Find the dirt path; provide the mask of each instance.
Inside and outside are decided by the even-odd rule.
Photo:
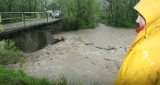
[[[122,60],[131,43],[134,39],[136,35],[134,29],[122,29],[112,28],[101,24],[95,29],[85,29],[77,31],[68,32],[56,34],[53,35],[54,38],[62,38],[62,36],[65,40],[56,44],[47,46],[43,49],[31,54],[28,54],[27,62],[24,65],[24,71],[28,74],[33,76],[42,77],[46,77],[50,79],[51,80],[56,80],[61,74],[65,74],[68,80],[70,85],[112,85],[119,68]]]

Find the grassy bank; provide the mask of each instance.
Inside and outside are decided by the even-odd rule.
[[[8,69],[4,68],[1,64],[0,67],[0,85],[67,85],[67,80],[64,76],[60,77],[60,79],[54,82],[50,82],[48,79],[44,78],[40,79],[32,77],[31,77],[27,75],[22,71],[17,71],[10,69]]]

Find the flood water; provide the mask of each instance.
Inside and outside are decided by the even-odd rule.
[[[69,84],[70,85],[113,85],[114,80],[120,67],[123,58],[137,34],[136,33],[133,29],[115,28],[106,26],[102,24],[98,24],[100,25],[96,28],[94,29],[82,29],[77,31],[63,32],[55,33],[51,36],[55,39],[62,39],[62,41],[60,41],[55,44],[50,44],[39,50],[35,52],[26,54],[26,61],[23,66],[24,71],[29,75],[34,76],[41,78],[42,77],[46,77],[50,79],[51,81],[56,80],[62,75],[65,74]]]

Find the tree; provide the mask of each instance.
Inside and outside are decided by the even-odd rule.
[[[106,21],[107,23],[113,26],[124,27],[129,27],[133,24],[131,23],[134,23],[136,18],[135,11],[133,8],[135,5],[139,0],[103,0],[103,4],[101,5],[108,5],[104,7],[107,7],[104,9],[106,9],[105,13],[106,11],[106,18],[107,16]]]
[[[0,12],[4,12],[7,11],[6,8],[7,4],[5,0],[0,0]]]
[[[33,12],[40,11],[44,11],[45,9],[45,7],[46,9],[48,5],[47,4],[47,0],[0,0],[0,9],[1,7],[0,12],[13,12],[11,11],[16,12],[32,12],[35,11]]]
[[[45,11],[48,5],[47,4],[47,0],[0,0],[0,12],[38,12],[42,11],[43,12]],[[7,18],[20,17],[23,15],[19,14],[3,14],[1,15],[2,19]],[[15,19],[3,20],[3,23],[6,23],[14,21],[16,22],[17,21],[23,20],[20,18]],[[26,14],[26,15],[31,17],[33,14]]]
[[[99,8],[99,4],[98,0],[91,0],[93,1],[89,0],[58,0],[54,2],[57,3],[58,3],[59,9],[61,9],[64,15],[63,18],[63,22],[65,29],[72,30],[77,30],[83,28],[92,28],[96,26],[97,25],[98,15]]]

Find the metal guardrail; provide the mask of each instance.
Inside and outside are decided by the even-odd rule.
[[[17,19],[18,18],[22,20],[24,24],[24,27],[26,27],[27,16],[28,17],[30,17],[26,15],[29,14],[37,14],[37,18],[40,18],[40,15],[44,14],[46,17],[46,21],[48,24],[48,16],[49,18],[48,14],[50,13],[44,12],[0,12],[0,32],[4,31],[3,30],[3,23],[2,22],[6,20]],[[12,17],[8,18],[2,19],[2,15],[4,15],[5,14],[21,14],[21,17],[16,17],[10,18]]]

